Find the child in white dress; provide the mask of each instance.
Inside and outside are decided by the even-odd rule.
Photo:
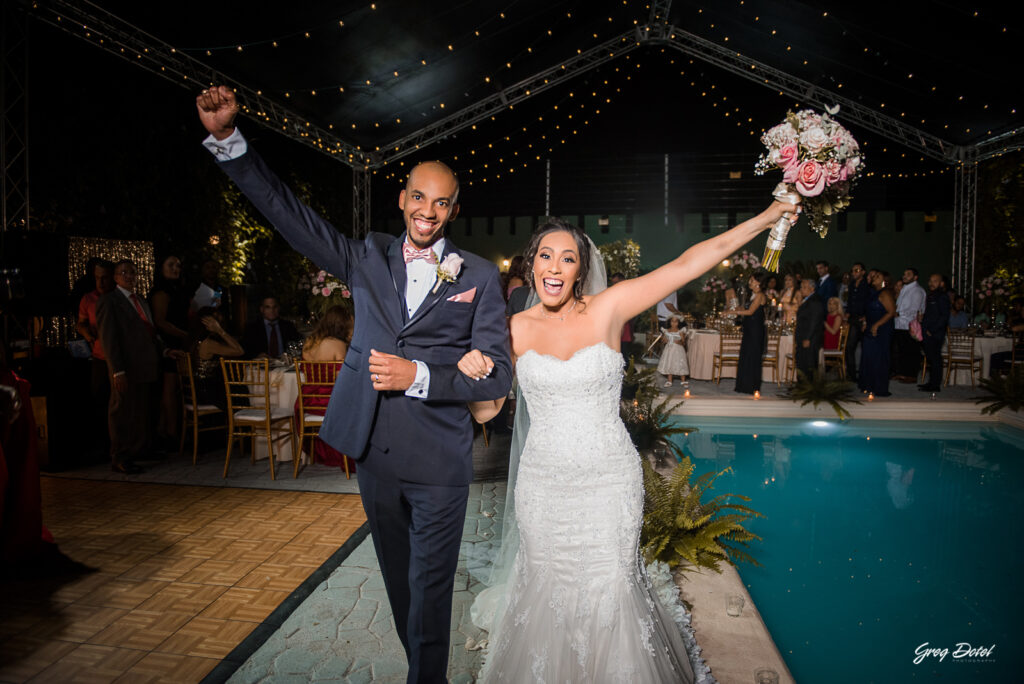
[[[657,368],[658,372],[668,377],[664,387],[672,387],[674,374],[680,376],[681,383],[686,385],[689,372],[688,362],[684,343],[686,334],[679,326],[680,322],[678,317],[671,317],[668,322],[669,327],[660,330],[667,340]]]

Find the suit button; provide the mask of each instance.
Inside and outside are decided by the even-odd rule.
[[[405,346],[405,340],[399,340],[397,341],[397,345],[400,349],[401,348]]]

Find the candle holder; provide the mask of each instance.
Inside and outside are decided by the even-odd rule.
[[[739,617],[742,613],[745,602],[744,598],[737,594],[729,594],[727,597],[727,614],[732,617]]]
[[[767,668],[762,668],[755,670],[754,679],[755,684],[778,684],[779,680],[779,674],[774,670]]]

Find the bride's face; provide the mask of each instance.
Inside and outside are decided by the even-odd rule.
[[[579,275],[579,257],[576,241],[570,233],[563,231],[556,231],[542,237],[533,265],[534,286],[542,303],[549,308],[558,308],[573,297],[573,287]]]

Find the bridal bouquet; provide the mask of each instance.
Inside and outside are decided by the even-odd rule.
[[[768,151],[759,158],[754,173],[761,175],[770,170],[779,169],[783,171],[783,182],[778,185],[773,194],[780,201],[802,204],[812,229],[822,237],[826,236],[831,216],[844,210],[849,204],[854,183],[863,173],[864,165],[858,144],[850,132],[829,116],[838,112],[838,107],[823,114],[810,110],[788,112],[785,121],[767,131],[760,139]],[[792,221],[787,214],[774,225],[770,233],[763,260],[765,268],[775,272]]]

